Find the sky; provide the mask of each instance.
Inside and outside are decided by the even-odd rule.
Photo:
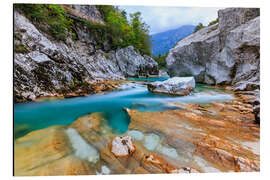
[[[141,15],[144,22],[150,26],[150,34],[153,34],[166,31],[168,30],[177,28],[183,25],[197,25],[200,21],[204,25],[208,25],[209,22],[216,19],[217,17],[217,11],[223,8],[209,8],[203,7],[205,8],[185,7],[169,7],[147,6],[119,6],[120,10],[125,10],[128,14],[140,11],[142,15]]]

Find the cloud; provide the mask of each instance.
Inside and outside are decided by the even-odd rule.
[[[142,13],[142,17],[145,22],[150,26],[150,34],[158,33],[161,32],[179,27],[183,25],[196,25],[200,22],[204,24],[204,25],[208,25],[209,22],[216,19],[217,17],[217,11],[222,8],[208,8],[202,7],[204,8],[191,7],[193,8],[187,7],[165,7],[145,6],[119,6],[119,8],[125,10],[128,14],[133,13],[139,11]]]

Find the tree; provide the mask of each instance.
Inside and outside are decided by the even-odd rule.
[[[135,12],[137,13],[130,14],[130,22],[133,32],[134,36],[133,43],[136,49],[140,50],[141,53],[151,55],[150,46],[151,44],[149,36],[149,26],[144,22],[142,22],[141,13],[139,12]]]
[[[218,17],[217,19],[210,22],[209,22],[208,26],[210,26],[214,24],[218,23]]]
[[[204,28],[203,24],[201,23],[200,23],[195,27],[194,32],[194,33]]]

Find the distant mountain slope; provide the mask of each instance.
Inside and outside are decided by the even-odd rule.
[[[162,55],[167,53],[169,50],[169,49],[173,48],[178,41],[183,38],[184,38],[189,35],[194,31],[195,26],[191,25],[185,25],[175,29],[169,30],[164,32],[158,33],[151,36],[152,44],[151,51],[153,56],[156,56],[160,54]]]

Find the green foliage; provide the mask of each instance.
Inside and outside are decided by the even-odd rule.
[[[77,36],[75,32],[72,32],[72,39],[74,42],[77,38]]]
[[[203,24],[201,23],[200,23],[195,27],[194,32],[194,33],[204,28]]]
[[[84,23],[86,24],[88,30],[91,35],[95,39],[97,43],[96,48],[98,49],[102,48],[104,41],[105,41],[109,38],[108,37],[109,32],[107,26],[103,24],[89,21],[85,21]]]
[[[66,37],[68,33],[71,29],[72,28],[73,20],[65,16],[66,11],[62,6],[51,4],[15,4],[15,9],[22,11],[26,16],[28,18],[34,22],[38,25],[48,25],[48,29],[43,28],[41,27],[44,31],[48,32],[57,40],[65,40]]]
[[[158,54],[160,55],[156,56],[153,57],[158,64],[160,70],[161,69],[166,69],[166,58],[168,54],[169,53],[162,55]]]
[[[110,54],[108,53],[104,53],[105,58],[108,60],[112,60],[112,58]]]
[[[132,27],[135,38],[134,43],[133,41],[135,49],[138,49],[141,53],[151,55],[150,49],[151,41],[150,43],[148,32],[149,34],[149,26],[143,22],[142,21],[141,16],[140,18],[141,14],[140,12],[136,12],[136,13],[130,15],[131,19],[131,27]]]
[[[23,53],[24,54],[29,52],[29,51],[26,46],[25,46],[21,44],[14,44],[14,52],[19,53]]]
[[[93,39],[93,36],[96,42],[97,42],[96,47],[97,49],[104,48],[104,42],[108,42],[110,45],[110,49],[114,50],[132,45],[136,50],[143,54],[151,55],[150,47],[151,43],[149,40],[149,28],[143,21],[142,23],[141,14],[138,12],[130,15],[130,21],[127,20],[127,13],[124,11],[120,11],[117,7],[105,5],[98,5],[96,6],[103,17],[105,24],[89,21],[84,21],[83,23],[87,28]],[[72,31],[74,24],[73,20],[69,17],[65,15],[66,11],[63,7],[59,5],[47,4],[15,4],[15,9],[24,13],[26,17],[30,19],[40,29],[45,32],[48,33],[57,40],[65,40],[69,33],[72,35],[72,39],[74,40],[78,39],[76,33]]]
[[[208,26],[210,26],[214,24],[218,23],[218,17],[217,19],[210,22],[209,22]]]
[[[119,11],[116,7],[112,6],[100,5],[97,7],[102,15],[106,23],[106,29],[103,34],[105,38],[109,40],[112,49],[116,49],[119,47],[125,47],[131,45],[142,54],[146,54],[150,55],[151,54],[150,49],[149,33],[149,28],[143,21],[142,23],[141,15],[139,12],[133,13],[135,14],[130,14],[130,23],[127,19],[127,13],[124,11]]]
[[[14,39],[17,40],[21,40],[22,39],[22,35],[19,33],[14,33]]]

